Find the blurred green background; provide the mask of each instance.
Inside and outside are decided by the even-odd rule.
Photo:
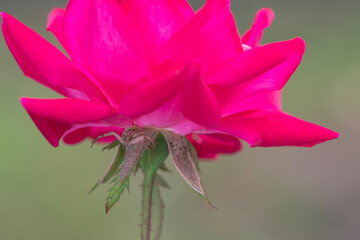
[[[232,0],[232,9],[241,33],[250,26],[255,12],[262,7],[271,7],[275,12],[276,18],[271,28],[267,30],[263,43],[288,39],[298,36],[303,37],[307,43],[307,50],[301,65],[285,88],[283,102],[284,110],[299,117],[325,126],[341,133],[341,138],[309,149],[301,148],[261,148],[251,149],[246,146],[242,152],[233,156],[223,156],[216,162],[201,164],[203,181],[210,200],[220,209],[212,210],[184,183],[177,173],[163,174],[172,186],[172,190],[166,190],[162,193],[166,203],[165,221],[163,239],[168,240],[192,239],[201,240],[290,240],[356,240],[360,239],[360,70],[360,1],[345,1],[308,0],[298,1]],[[0,239],[9,240],[82,239],[93,240],[138,239],[139,233],[140,188],[141,176],[136,176],[131,185],[131,194],[123,197],[118,205],[106,216],[104,209],[104,201],[108,186],[102,186],[90,196],[86,193],[104,170],[113,153],[102,153],[99,147],[91,149],[88,141],[76,147],[63,145],[54,150],[43,138],[19,103],[19,96],[44,97],[55,97],[51,91],[24,77],[1,38],[0,43],[0,107],[1,111],[0,126]],[[55,43],[54,37],[45,31],[47,13],[55,6],[65,7],[67,0],[0,0],[0,9],[13,15],[51,41]],[[192,0],[193,6],[197,8],[204,2]]]

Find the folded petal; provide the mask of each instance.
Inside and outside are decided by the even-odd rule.
[[[258,89],[277,90],[281,89],[296,69],[300,63],[305,50],[305,44],[301,37],[286,41],[273,43],[258,47],[243,52],[225,62],[206,74],[205,79],[206,83],[222,86],[231,86],[238,85],[246,81],[253,80],[253,87]]]
[[[63,141],[68,144],[76,144],[81,142],[87,138],[95,139],[101,136],[110,132],[115,132],[121,136],[124,129],[119,127],[102,125],[100,124],[83,124],[85,125],[81,125],[74,127],[64,133],[63,137]],[[97,141],[102,142],[112,142],[116,140],[115,136],[110,136],[108,137],[101,138]]]
[[[113,108],[108,105],[77,99],[43,99],[21,98],[21,102],[24,107],[38,128],[51,145],[58,147],[59,141],[65,132],[73,127],[74,124],[83,123],[95,122],[108,117],[112,116],[117,113]]]
[[[70,124],[58,122],[50,119],[45,118],[36,114],[32,114],[31,112],[28,112],[29,116],[30,116],[34,123],[45,138],[53,147],[57,147],[59,145],[59,141],[65,132],[71,128]]]
[[[91,80],[90,80],[81,72],[75,66],[66,56],[47,41],[35,32],[8,14],[4,13],[0,13],[3,19],[2,29],[6,42],[14,57],[26,76],[30,77],[42,84],[68,97],[88,99],[105,102],[108,102],[102,93]]]
[[[182,112],[186,118],[200,125],[211,128],[216,128],[220,122],[221,114],[221,110],[216,98],[209,87],[203,82],[200,72],[200,65],[196,70],[191,77],[184,79],[184,88],[182,94]]]
[[[160,52],[159,61],[168,68],[176,69],[184,64],[190,59],[201,59],[203,62],[204,70],[209,69],[227,59],[236,55],[242,51],[242,47],[234,19],[230,11],[228,1],[207,1],[203,7],[192,17],[184,27],[174,34],[167,43],[165,43]]]
[[[33,114],[44,117],[48,119],[54,120],[60,122],[71,124],[76,123],[84,123],[96,121],[109,117],[113,115],[117,114],[116,110],[109,105],[106,104],[96,103],[84,100],[76,99],[45,99],[25,98],[21,98],[21,102],[25,109]]]
[[[229,135],[221,134],[192,134],[187,136],[189,140],[195,148],[199,158],[214,159],[220,154],[224,153],[231,154],[241,150],[241,144],[238,138]]]
[[[54,8],[49,14],[47,23],[46,30],[52,32],[65,49],[67,49],[66,43],[64,39],[62,28],[62,22],[65,11],[65,9],[61,8]]]
[[[149,113],[140,116],[134,119],[134,123],[141,128],[150,127],[168,130],[174,133],[181,135],[185,135],[204,129],[204,127],[191,121],[185,117],[182,113],[181,102],[182,98],[181,94],[178,94],[172,98],[153,111]]]
[[[252,96],[248,96],[240,94],[236,94],[236,90],[231,96],[228,96],[227,101],[222,107],[222,116],[226,116],[237,113],[253,110],[277,110],[281,111],[282,108],[281,103],[282,90],[277,90],[279,91],[274,91],[257,94]]]
[[[185,0],[124,0],[122,3],[124,12],[133,28],[136,29],[136,33],[140,38],[144,45],[151,60],[157,57],[157,53],[161,45],[166,41],[190,19],[194,13],[189,3]]]
[[[191,64],[181,71],[159,79],[154,79],[141,85],[136,89],[128,94],[122,101],[119,106],[119,113],[125,115],[135,118],[160,109],[161,114],[159,117],[162,123],[165,118],[162,112],[167,111],[166,115],[171,115],[184,117],[197,124],[209,127],[217,127],[219,123],[221,115],[220,108],[214,95],[208,87],[204,83],[201,78],[200,71],[200,66],[196,64]],[[174,119],[173,117],[169,116],[169,119]],[[167,102],[172,102],[167,104]]]
[[[198,73],[196,67],[189,65],[182,70],[173,73],[167,76],[161,77],[157,79],[153,79],[141,85],[137,88],[132,91],[126,96],[122,100],[119,105],[119,113],[129,116],[134,117],[134,118],[145,114],[150,112],[163,105],[167,101],[173,98],[176,94],[180,92],[183,87],[185,79],[193,79],[194,75]]]
[[[121,2],[117,0],[70,0],[63,18],[63,32],[65,40],[69,48],[69,53],[75,63],[94,77],[97,83],[104,91],[111,100],[112,105],[116,106],[124,94],[120,90],[129,85],[134,85],[142,79],[148,76],[148,67],[144,51],[129,24],[121,9]]]
[[[263,147],[286,146],[299,146],[310,147],[323,142],[337,138],[338,138],[339,134],[333,131],[309,122],[297,118],[276,110],[256,110],[236,114],[228,116],[222,119],[220,126],[218,131],[238,137],[249,143],[251,147],[255,147],[259,146]]]
[[[252,47],[258,46],[260,44],[264,29],[270,26],[275,16],[273,11],[271,9],[267,8],[263,8],[258,11],[256,15],[253,23],[250,29],[246,31],[242,39],[242,43]]]

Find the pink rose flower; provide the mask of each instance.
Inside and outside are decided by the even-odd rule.
[[[232,153],[241,149],[239,138],[249,143],[251,147],[294,146],[312,146],[338,137],[338,133],[289,115],[281,110],[281,90],[300,63],[305,49],[305,42],[299,38],[259,46],[264,30],[270,26],[275,14],[269,9],[260,9],[251,28],[240,39],[234,19],[229,7],[229,0],[208,0],[196,14],[186,0],[70,0],[66,9],[56,8],[49,15],[47,29],[55,35],[67,53],[68,57],[42,37],[7,13],[2,13],[2,31],[9,48],[24,74],[64,96],[60,99],[21,98],[21,102],[40,131],[52,146],[58,147],[60,139],[69,144],[75,144],[89,137],[94,138],[112,131],[121,134],[124,128],[130,127],[166,129],[181,135],[186,135],[194,145],[200,157],[215,158],[218,153]],[[106,137],[103,141],[113,141],[113,137]]]

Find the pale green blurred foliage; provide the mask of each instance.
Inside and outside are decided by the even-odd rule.
[[[232,8],[241,33],[248,28],[257,9],[270,6],[277,15],[272,27],[265,32],[264,43],[292,38],[299,35],[306,39],[307,49],[302,64],[286,86],[283,99],[284,110],[297,116],[340,132],[341,138],[309,149],[301,148],[285,148],[251,149],[246,146],[241,154],[221,157],[216,163],[201,163],[203,182],[210,199],[219,209],[213,210],[195,194],[177,174],[163,174],[172,186],[172,191],[163,191],[166,207],[163,239],[230,240],[244,239],[249,240],[360,240],[360,106],[360,32],[359,1],[293,1],[232,0]],[[45,141],[19,103],[19,96],[46,97],[55,97],[55,94],[31,80],[24,77],[1,38],[0,43],[0,71],[1,77],[0,100],[0,239],[9,240],[85,239],[89,240],[106,239],[138,239],[140,217],[140,175],[131,182],[131,194],[122,198],[119,204],[106,216],[104,209],[104,202],[109,185],[102,186],[90,196],[86,192],[103,172],[113,153],[101,153],[100,147],[90,149],[90,143],[86,142],[78,146],[62,145],[55,150]],[[66,0],[1,0],[0,9],[13,15],[54,43],[55,38],[44,30],[48,11],[53,7],[66,5]],[[203,2],[192,0],[197,7]]]

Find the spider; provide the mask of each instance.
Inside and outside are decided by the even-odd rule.
[[[145,140],[146,139],[150,141],[151,141],[154,150],[155,146],[153,139],[151,138],[145,133],[146,129],[145,128],[142,132],[138,127],[133,127],[126,129],[121,136],[117,133],[112,131],[108,133],[99,136],[91,142],[91,147],[101,138],[106,137],[113,136],[122,144],[124,148],[126,148],[131,145],[139,143]],[[104,147],[103,150],[107,149],[109,147]]]

